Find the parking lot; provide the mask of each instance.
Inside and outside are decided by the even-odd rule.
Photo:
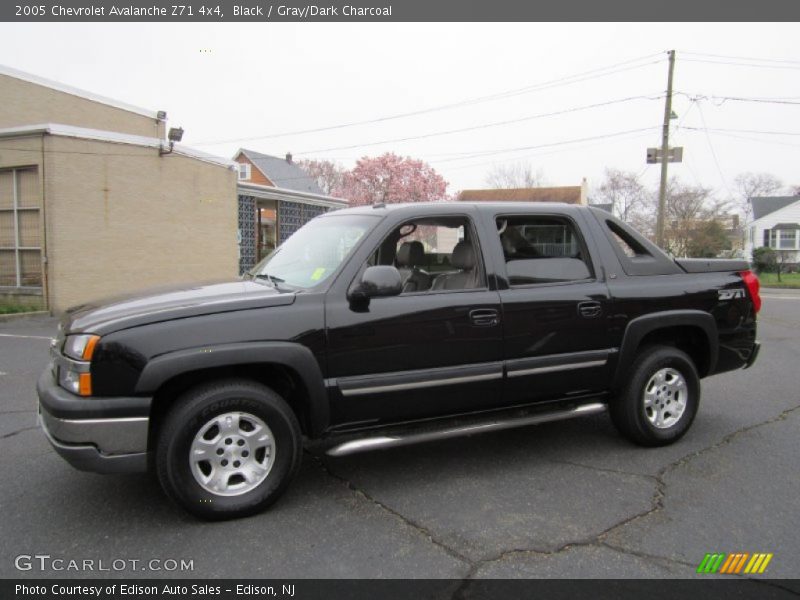
[[[16,556],[42,554],[67,560],[179,560],[190,560],[194,571],[146,570],[138,562],[103,575],[162,577],[384,577],[388,578],[627,577],[691,577],[706,552],[765,552],[775,554],[763,578],[795,578],[800,570],[800,528],[798,460],[800,456],[800,290],[782,292],[765,289],[759,336],[764,345],[754,368],[704,380],[700,411],[691,432],[673,447],[640,449],[619,438],[606,415],[338,459],[320,458],[307,453],[298,480],[270,511],[249,519],[219,523],[199,522],[170,504],[152,476],[102,476],[75,471],[52,451],[36,424],[35,380],[47,362],[48,338],[55,333],[55,320],[29,317],[0,323],[0,577],[86,577],[92,572],[16,569]]]

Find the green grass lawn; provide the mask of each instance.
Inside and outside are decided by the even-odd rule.
[[[790,288],[800,289],[800,273],[781,274],[781,282],[778,283],[777,274],[773,273],[760,273],[758,276],[762,287],[767,287]]]
[[[0,303],[0,315],[7,314],[12,314],[30,312],[41,310],[40,308],[33,306],[29,306],[16,304]]]

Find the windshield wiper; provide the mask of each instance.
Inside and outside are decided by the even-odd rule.
[[[275,289],[279,289],[278,284],[286,281],[283,279],[267,273],[259,273],[253,275],[253,279],[263,279],[268,281]]]

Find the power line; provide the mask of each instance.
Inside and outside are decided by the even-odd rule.
[[[690,62],[710,64],[714,64],[746,67],[775,69],[796,70],[800,69],[800,65],[757,64],[753,63],[735,62],[731,61],[715,60],[694,58],[681,58],[681,62]]]
[[[744,60],[745,61],[768,62],[792,64],[800,65],[800,60],[764,58],[751,57],[735,56],[715,54],[690,52],[686,51],[682,51],[681,55],[686,55],[700,57],[705,57],[717,59],[724,59],[740,61]]]
[[[457,158],[443,159],[435,162],[440,163],[501,154],[536,149],[553,147],[601,139],[616,137],[632,133],[651,131],[659,127],[650,126],[641,128],[603,134],[574,139],[535,145],[493,150],[477,152],[463,157]]]
[[[318,153],[367,147],[390,143],[396,143],[454,134],[518,123],[532,120],[578,112],[642,99],[653,100],[662,98],[664,94],[652,96],[635,96],[575,107],[547,113],[542,113],[514,119],[493,122],[467,127],[405,137],[388,139],[360,144],[332,147],[295,153],[299,155],[305,155]]]
[[[753,97],[731,96],[710,96],[699,94],[692,94],[685,92],[675,92],[675,94],[684,96],[693,101],[704,100],[709,100],[719,107],[727,101],[762,103],[788,105],[800,105],[800,101],[793,101],[793,99],[779,98]]]
[[[777,135],[800,136],[800,132],[767,131],[763,130],[738,129],[716,128],[708,128],[706,129],[688,126],[684,126],[683,129],[697,131],[701,131],[705,130],[715,132],[722,132],[745,133],[769,135]]]
[[[800,148],[800,144],[793,143],[785,141],[772,139],[767,139],[745,136],[737,134],[729,133],[725,131],[717,130],[712,130],[714,134],[744,141],[761,143],[763,144],[787,146],[796,148]],[[701,129],[696,131],[702,131]]]
[[[395,114],[366,120],[349,122],[321,127],[262,135],[192,143],[195,145],[204,146],[269,139],[335,130],[351,127],[378,123],[473,105],[530,93],[604,77],[644,67],[661,62],[664,58],[640,64],[636,64],[662,54],[655,53],[645,56],[555,79],[493,94],[408,112]]]
[[[716,153],[709,132],[700,103],[697,103],[697,107],[701,120],[707,141],[710,150],[715,164],[721,179],[721,182],[730,196],[734,196],[724,176]]]
[[[534,157],[545,156],[570,151],[578,150],[607,143],[606,139],[594,140],[594,142],[568,148],[561,148],[544,152],[528,153],[518,156],[508,157],[499,162],[517,161]],[[498,160],[485,161],[452,167],[448,167],[449,171],[459,170],[492,164],[498,164]],[[634,139],[638,139],[649,135],[649,131],[642,133],[643,132],[628,137],[618,136],[616,141],[626,141]],[[428,162],[436,163],[441,161],[433,160]],[[650,166],[646,164],[645,169]]]

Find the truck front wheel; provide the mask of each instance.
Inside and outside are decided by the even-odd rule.
[[[644,446],[661,446],[670,444],[678,440],[687,432],[695,417],[700,402],[700,383],[694,363],[688,355],[677,348],[659,345],[645,348],[631,367],[627,380],[619,394],[610,404],[610,415],[615,426],[627,439]]]
[[[209,383],[193,389],[181,396],[167,415],[158,435],[156,450],[156,470],[162,487],[170,497],[189,512],[199,517],[216,520],[247,516],[263,510],[279,497],[299,468],[302,452],[302,438],[299,424],[292,410],[282,398],[266,386],[251,381],[232,379]]]

